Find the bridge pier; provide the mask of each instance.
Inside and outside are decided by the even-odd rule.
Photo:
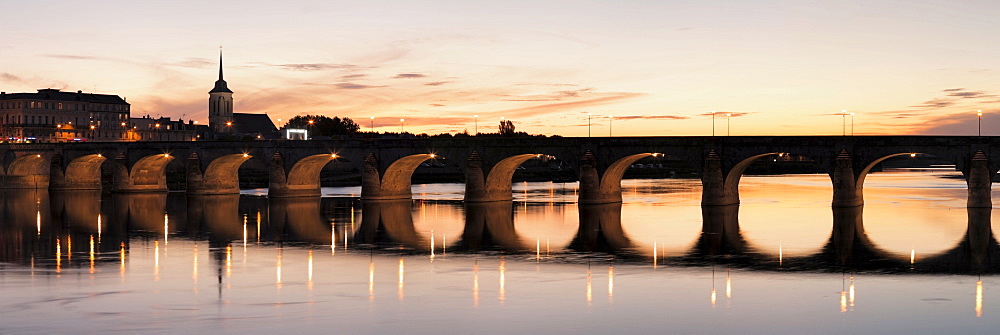
[[[412,198],[411,185],[411,177],[416,168],[426,160],[434,158],[436,154],[416,154],[402,157],[394,161],[385,169],[384,174],[380,173],[380,164],[374,153],[365,157],[362,172],[362,183],[361,200],[393,200],[408,199]]]
[[[62,155],[57,154],[52,157],[50,165],[49,184],[49,188],[54,191],[73,190],[102,190],[101,177],[101,165],[107,160],[100,154],[93,154],[80,157],[74,159],[64,167],[64,160]]]
[[[967,175],[968,194],[967,207],[972,208],[992,208],[991,189],[991,178],[992,174],[989,167],[988,158],[981,150],[976,152],[971,160]]]
[[[615,202],[622,202],[620,188],[616,199],[611,195],[601,193],[601,178],[598,173],[596,157],[589,150],[581,157],[579,172],[579,189],[578,202],[582,204],[597,204]]]
[[[305,157],[297,161],[286,174],[285,161],[280,152],[275,152],[271,159],[271,163],[269,167],[269,185],[268,198],[315,197],[321,196],[320,173],[327,164],[337,158],[337,154],[316,154]]]
[[[482,158],[478,152],[474,152],[466,159],[465,180],[466,182],[464,200],[469,203],[482,202],[488,201],[487,196],[487,189],[484,172],[482,166]]]
[[[834,167],[832,174],[833,190],[833,194],[832,207],[852,207],[864,205],[863,196],[863,186],[858,183],[853,167],[853,161],[846,149],[842,149],[835,160]]]
[[[738,184],[733,187],[727,187],[727,183],[725,179],[720,158],[716,152],[712,149],[707,155],[704,160],[704,168],[702,172],[702,184],[703,188],[702,195],[702,206],[723,206],[739,204]]]

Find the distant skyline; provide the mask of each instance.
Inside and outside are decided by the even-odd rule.
[[[989,1],[583,1],[283,1],[280,8],[270,1],[120,1],[88,2],[15,0],[5,3],[5,39],[0,42],[0,92],[29,92],[47,88],[121,95],[132,104],[132,116],[157,115],[207,122],[207,95],[217,77],[219,45],[224,46],[226,80],[234,93],[235,113],[268,113],[275,121],[309,113],[353,118],[367,131],[374,116],[377,131],[398,132],[403,117],[406,131],[417,133],[474,132],[474,115],[478,115],[479,132],[496,132],[501,117],[514,121],[518,131],[587,137],[588,113],[592,113],[592,136],[607,136],[612,115],[614,136],[711,135],[711,111],[717,111],[716,135],[726,135],[728,113],[731,135],[841,135],[844,120],[850,133],[850,116],[841,117],[841,109],[854,114],[854,134],[917,134],[976,135],[978,110],[983,110],[983,135],[1000,135],[1000,23],[1000,3]]]

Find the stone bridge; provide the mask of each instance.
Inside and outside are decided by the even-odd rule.
[[[11,189],[48,188],[55,191],[66,190],[101,189],[101,171],[113,174],[112,193],[166,192],[168,171],[184,171],[188,194],[238,194],[240,167],[246,164],[267,168],[269,179],[269,196],[273,198],[315,196],[320,195],[320,171],[333,160],[351,165],[362,173],[362,200],[391,200],[411,198],[411,176],[422,163],[433,159],[464,171],[466,184],[465,201],[471,203],[512,200],[511,183],[513,174],[522,163],[532,159],[559,158],[577,173],[580,181],[579,202],[585,204],[621,202],[620,180],[630,165],[646,157],[669,157],[687,162],[700,173],[703,187],[702,204],[708,206],[739,204],[739,179],[754,160],[791,154],[810,158],[829,174],[833,186],[832,203],[835,208],[863,205],[863,187],[866,175],[880,162],[890,157],[921,153],[954,163],[968,181],[968,207],[991,207],[990,190],[992,178],[1000,167],[1000,159],[991,158],[995,148],[1000,149],[1000,137],[890,136],[728,136],[722,137],[503,138],[395,139],[361,139],[320,141],[160,142],[28,144],[0,144],[0,187]]]

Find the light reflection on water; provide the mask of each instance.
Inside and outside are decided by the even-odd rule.
[[[11,190],[3,194],[3,222],[0,229],[0,332],[87,331],[155,332],[214,331],[285,331],[288,326],[315,331],[338,330],[351,333],[422,332],[610,332],[624,329],[649,332],[878,332],[938,332],[954,327],[985,330],[995,326],[989,307],[997,260],[989,210],[966,210],[964,181],[940,170],[915,173],[891,172],[872,174],[865,183],[865,208],[831,209],[828,175],[745,176],[741,183],[741,206],[700,207],[700,182],[691,179],[625,180],[622,204],[578,206],[575,183],[514,183],[515,202],[461,204],[462,184],[414,185],[415,201],[368,203],[342,198],[269,199],[252,196],[183,196],[179,194],[102,195],[96,192],[55,193]],[[360,188],[324,188],[324,195],[360,194]],[[793,319],[801,328],[776,328]]]

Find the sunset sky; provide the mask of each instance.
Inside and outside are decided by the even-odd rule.
[[[373,115],[377,131],[399,131],[402,117],[407,132],[474,132],[474,115],[478,115],[479,132],[496,132],[500,116],[512,120],[521,132],[587,137],[588,113],[592,113],[593,136],[608,136],[609,116],[613,116],[613,135],[709,135],[712,131],[711,111],[717,111],[716,134],[726,135],[728,114],[732,135],[807,134],[840,135],[845,120],[840,110],[854,113],[855,134],[976,134],[976,110],[984,110],[983,134],[1000,135],[1000,2],[992,1],[425,1],[400,0],[328,1],[25,1],[5,1],[0,44],[0,91],[31,92],[44,87],[121,95],[132,104],[132,116],[151,115],[207,121],[207,95],[217,77],[219,45],[224,46],[226,79],[234,93],[235,112],[269,114],[273,120],[306,114],[351,117],[368,130]]]

